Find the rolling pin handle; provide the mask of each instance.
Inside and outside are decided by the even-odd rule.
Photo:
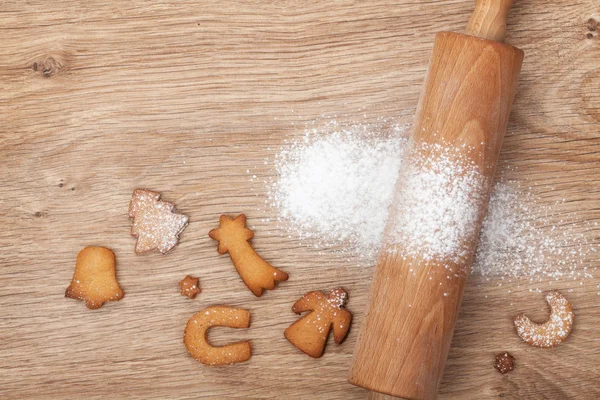
[[[506,30],[507,17],[514,0],[476,0],[476,6],[467,26],[467,33],[471,35],[500,42],[504,42]]]

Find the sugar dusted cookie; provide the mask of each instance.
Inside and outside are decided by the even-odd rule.
[[[197,294],[201,292],[199,285],[199,278],[195,278],[189,275],[187,275],[183,280],[178,283],[180,287],[182,296],[186,296],[191,299],[195,298]]]
[[[348,300],[347,292],[342,288],[338,288],[329,292],[326,297],[321,291],[309,292],[292,306],[292,311],[298,314],[307,311],[311,312],[295,322],[285,330],[285,336],[292,344],[308,355],[314,358],[321,357],[331,329],[333,327],[335,344],[341,344],[347,335],[352,319],[352,314],[343,308]]]
[[[571,331],[574,321],[574,315],[572,305],[560,292],[554,290],[546,293],[546,300],[551,308],[550,320],[542,324],[533,323],[525,314],[520,314],[515,318],[514,322],[518,335],[528,344],[535,347],[544,348],[548,348],[555,347],[567,338]]]
[[[204,364],[212,366],[224,365],[243,362],[249,360],[252,354],[250,342],[244,341],[217,347],[213,346],[208,342],[207,335],[208,329],[215,326],[220,326],[234,328],[248,328],[250,323],[250,315],[249,311],[241,308],[236,308],[225,306],[213,306],[202,310],[191,317],[186,326],[184,334],[184,343],[192,357]]]
[[[184,230],[188,223],[188,217],[174,212],[175,204],[168,202],[160,201],[160,193],[142,189],[134,189],[129,209],[129,216],[133,221],[131,231],[131,235],[137,238],[135,251],[138,255],[155,249],[164,254],[170,251],[177,243],[179,239],[179,234]]]
[[[90,246],[81,250],[77,256],[75,271],[71,283],[65,291],[65,297],[85,301],[88,308],[93,309],[100,308],[106,301],[118,301],[125,295],[116,279],[115,260],[114,254],[110,249],[102,247],[94,247]]]
[[[508,352],[504,352],[497,355],[495,360],[494,367],[497,370],[502,374],[508,373],[514,369],[515,358]]]

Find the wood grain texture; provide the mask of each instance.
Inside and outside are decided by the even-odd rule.
[[[123,398],[227,398],[366,399],[369,393],[346,382],[356,336],[362,320],[372,269],[326,249],[316,250],[288,237],[271,219],[274,214],[263,206],[267,190],[261,182],[275,174],[272,165],[264,163],[286,139],[301,136],[305,124],[331,114],[341,121],[374,121],[381,116],[411,124],[436,31],[462,31],[474,6],[470,0],[437,2],[374,0],[290,1],[131,1],[125,2],[5,1],[0,4],[0,168],[0,387],[2,399]],[[600,67],[598,63],[600,6],[597,0],[557,0],[550,6],[531,0],[518,0],[511,11],[506,41],[524,50],[527,56],[499,163],[507,179],[518,179],[549,204],[565,199],[556,209],[555,222],[600,221]],[[536,399],[598,399],[600,276],[579,287],[579,282],[543,282],[543,287],[565,290],[576,310],[575,328],[567,342],[549,351],[526,347],[514,333],[510,318],[522,310],[536,320],[548,315],[542,295],[530,293],[526,281],[505,285],[473,275],[468,281],[439,399]],[[312,360],[283,339],[283,330],[298,318],[289,307],[309,290],[325,290],[341,285],[348,289],[355,324],[341,346],[329,345],[322,359]],[[210,338],[216,343],[250,339],[254,354],[250,362],[230,367],[207,368],[189,357],[181,340],[186,322],[199,309],[219,303],[250,309],[252,322],[249,330],[214,329]],[[219,214],[244,212],[256,234],[253,244],[263,258],[290,274],[290,279],[258,299],[241,282],[228,256],[219,256],[207,231],[218,226]],[[127,209],[132,190],[138,186],[156,190],[191,218],[180,245],[167,255],[134,255]],[[85,245],[108,246],[116,253],[118,279],[125,293],[124,299],[90,312],[83,303],[62,297],[72,275],[77,252]],[[193,301],[179,295],[177,283],[188,273],[200,277],[202,293]],[[517,369],[503,377],[492,368],[494,355],[506,349],[517,358]],[[590,240],[599,241],[599,227],[578,225]],[[589,256],[589,266],[600,265],[600,255]]]
[[[469,20],[466,30],[468,34],[500,42],[504,42],[506,31],[506,23],[507,17],[514,0],[476,0],[475,8]]]

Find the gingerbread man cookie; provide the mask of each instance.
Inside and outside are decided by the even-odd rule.
[[[333,326],[335,344],[341,344],[347,335],[352,319],[352,314],[343,308],[348,299],[346,291],[342,288],[333,289],[326,297],[321,291],[309,292],[292,306],[292,311],[298,314],[307,311],[311,312],[295,322],[285,330],[285,337],[295,346],[308,355],[315,358],[321,357],[331,328]]]
[[[261,258],[254,250],[248,241],[253,238],[254,234],[252,230],[246,228],[246,216],[242,214],[233,219],[225,215],[220,216],[220,228],[214,229],[209,232],[209,236],[213,239],[218,241],[218,250],[219,254],[229,253],[230,257],[240,276],[246,285],[252,292],[255,296],[259,297],[263,294],[263,290],[271,290],[275,288],[276,282],[288,280],[288,274],[272,266]]]

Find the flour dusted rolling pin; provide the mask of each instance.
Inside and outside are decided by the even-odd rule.
[[[523,51],[503,43],[507,14],[514,0],[476,0],[476,8],[467,27],[468,35],[445,32],[437,33],[424,91],[421,97],[407,156],[403,159],[400,175],[372,285],[370,300],[355,350],[349,382],[376,392],[409,399],[434,399],[443,373],[467,277],[473,260],[483,216],[488,203],[494,171],[505,131],[523,59]],[[457,249],[454,254],[419,254],[419,246],[408,248],[415,244],[397,239],[397,217],[403,213],[402,200],[416,194],[406,193],[411,188],[403,174],[418,158],[426,166],[428,157],[434,159],[448,157],[461,161],[467,168],[456,168],[457,181],[468,182],[464,176],[473,167],[482,180],[475,193],[467,193],[468,201],[479,210],[471,222],[472,229],[459,229],[446,236],[440,245],[447,249]],[[440,217],[438,223],[460,225],[462,221],[454,215]],[[464,195],[449,199],[451,209],[453,201],[466,202]],[[441,192],[436,196],[453,196],[455,191]],[[447,174],[447,159],[438,169]],[[413,228],[417,230],[428,228],[420,222]],[[424,198],[422,206],[426,210],[430,199]],[[434,236],[448,228],[440,225]],[[437,199],[434,193],[432,203],[449,200]],[[411,221],[409,216],[403,220],[410,225]]]

